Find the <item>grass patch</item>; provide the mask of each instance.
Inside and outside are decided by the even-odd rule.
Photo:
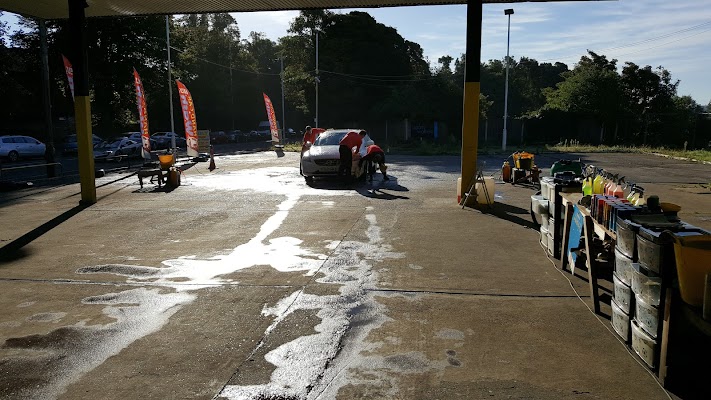
[[[711,151],[705,150],[691,150],[687,151],[675,149],[669,149],[662,147],[639,147],[611,146],[601,145],[597,146],[589,145],[557,145],[553,146],[545,146],[548,151],[568,153],[626,153],[649,154],[656,153],[674,157],[678,157],[711,162]]]
[[[284,144],[283,151],[288,152],[300,152],[301,150],[301,144],[300,142],[298,143],[292,143]]]
[[[578,153],[625,153],[648,154],[656,153],[674,157],[688,158],[694,160],[711,162],[711,150],[694,150],[686,151],[661,147],[639,147],[596,145],[532,145],[523,147],[523,150],[536,154],[543,152]],[[461,155],[461,144],[455,143],[436,144],[424,142],[413,142],[381,146],[389,154],[395,154],[425,156],[449,155],[456,156]],[[512,147],[506,151],[502,151],[499,146],[493,147],[479,147],[478,153],[484,155],[509,155],[519,149]],[[301,152],[301,142],[284,144],[284,152]]]

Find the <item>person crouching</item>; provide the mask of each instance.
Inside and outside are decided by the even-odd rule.
[[[363,139],[366,135],[366,131],[362,130],[360,132],[350,131],[340,140],[339,145],[340,162],[338,174],[340,176],[351,177],[351,173],[353,157],[353,153],[359,149]]]
[[[376,166],[378,166],[383,175],[383,180],[385,181],[390,180],[386,173],[387,167],[385,164],[385,154],[383,150],[377,145],[374,144],[367,147],[367,152],[365,156],[358,162],[361,167],[364,162],[368,162],[368,175],[369,181],[373,181],[373,175],[375,174]]]

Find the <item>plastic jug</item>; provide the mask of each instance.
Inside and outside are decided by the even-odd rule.
[[[503,162],[502,171],[502,180],[505,182],[511,182],[511,167],[508,161]]]
[[[595,194],[603,194],[604,179],[601,174],[597,174],[593,180],[592,189],[592,193]]]
[[[582,189],[584,197],[585,196],[592,195],[592,178],[590,177],[586,177],[588,178],[585,178],[582,184]]]
[[[482,204],[489,204],[489,205],[494,203],[495,185],[494,179],[489,177],[484,177],[484,185],[480,182],[476,182],[475,188],[477,196],[476,197],[477,203]],[[483,190],[486,189],[486,191]]]
[[[612,195],[616,197],[621,199],[624,198],[624,193],[623,186],[620,184],[616,184],[612,191]]]

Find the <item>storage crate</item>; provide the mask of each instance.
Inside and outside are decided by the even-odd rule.
[[[630,319],[629,315],[622,310],[616,303],[614,300],[611,302],[612,312],[612,324],[613,328],[618,335],[627,343],[629,343],[630,337]]]
[[[655,361],[657,353],[657,342],[647,334],[638,326],[636,321],[632,321],[631,326],[632,348],[650,368],[654,368],[656,365]]]
[[[613,298],[619,308],[624,312],[628,314],[630,313],[632,302],[634,298],[633,294],[631,287],[627,285],[618,278],[617,272],[613,272],[614,294]]]

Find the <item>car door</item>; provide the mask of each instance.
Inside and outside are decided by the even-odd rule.
[[[21,136],[15,136],[13,139],[15,149],[21,157],[26,157],[32,155],[30,144],[25,140],[25,137]]]
[[[27,153],[34,156],[40,156],[44,154],[44,149],[41,143],[36,139],[29,137],[23,137],[26,144]]]

